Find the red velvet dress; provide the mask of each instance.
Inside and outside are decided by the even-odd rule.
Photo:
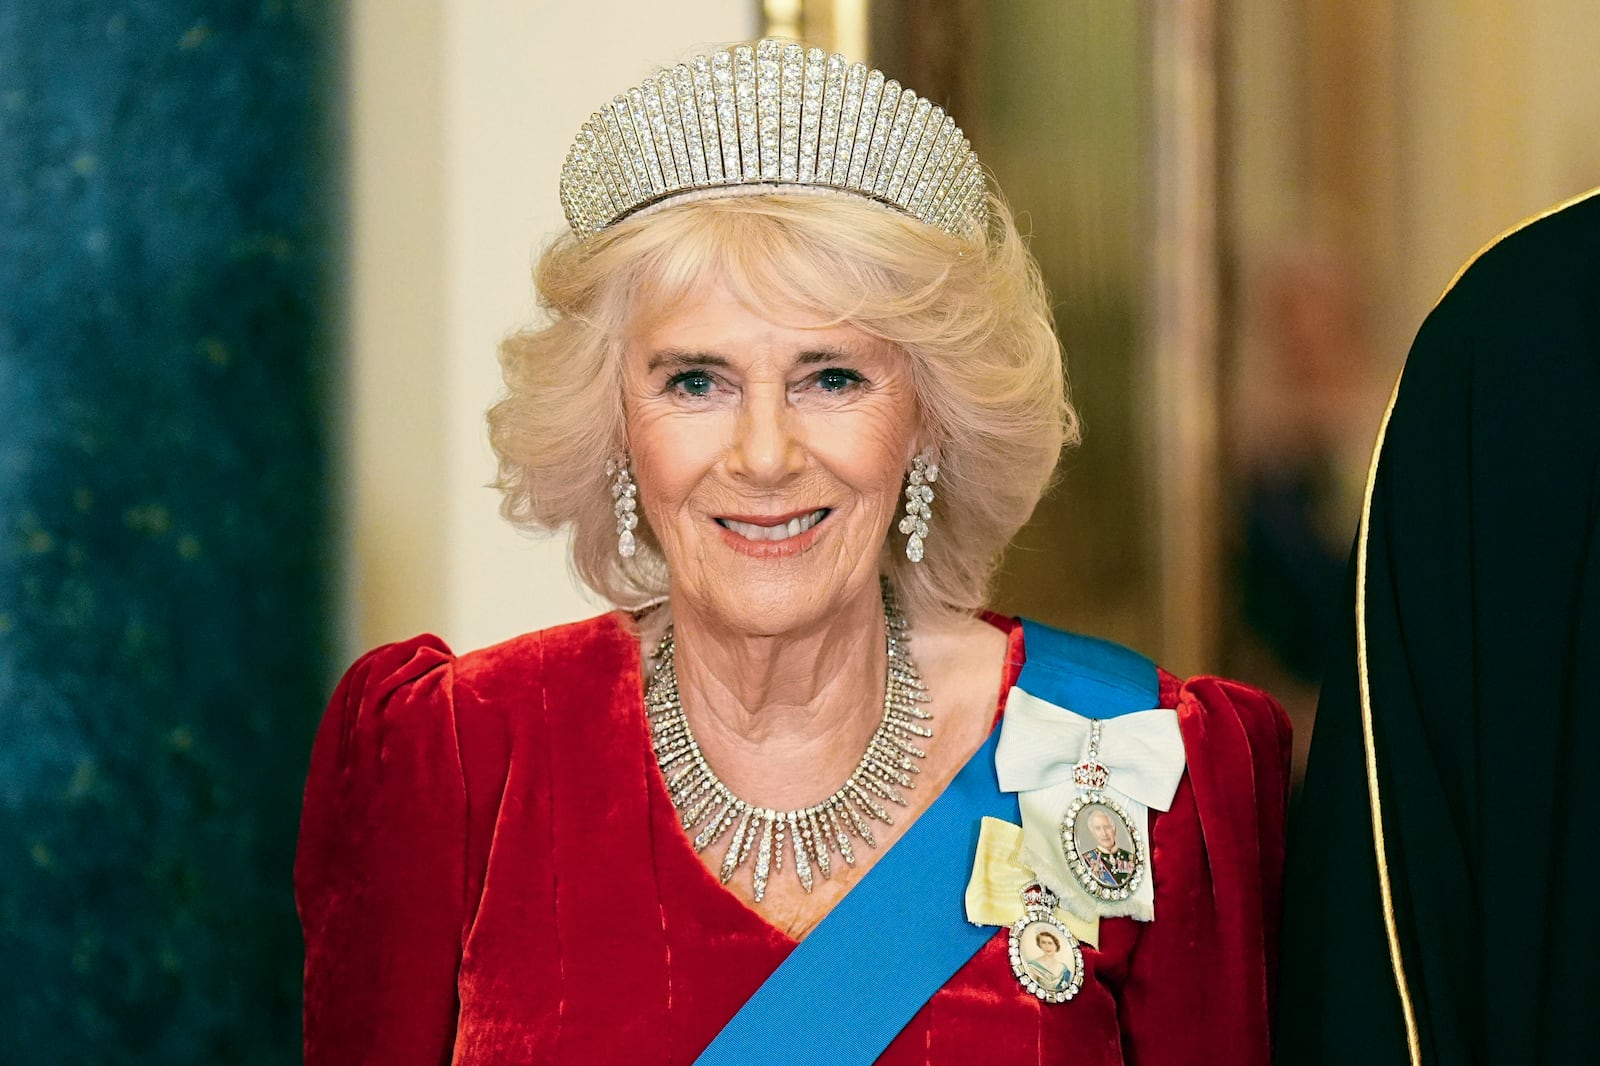
[[[309,1064],[690,1063],[796,943],[722,887],[698,859],[680,826],[649,747],[636,640],[624,615],[611,615],[526,636],[458,658],[432,636],[379,648],[353,666],[335,694],[315,743],[295,874],[306,944],[305,1049]],[[1009,966],[1005,930],[997,933],[915,1016],[879,1061],[894,1064],[1267,1064],[1289,749],[1288,721],[1268,696],[1231,682],[1202,677],[1185,683],[1161,674],[1161,704],[1177,708],[1189,765],[1170,811],[1154,813],[1150,834],[1156,921],[1103,920],[1099,949],[1086,948],[1083,991],[1065,1004],[1045,1004],[1020,989]],[[812,1040],[826,1062],[830,1024],[848,1025],[850,1003],[821,1003],[814,1024],[774,1040]],[[1010,633],[1007,691],[1024,658],[1021,626],[997,619]]]

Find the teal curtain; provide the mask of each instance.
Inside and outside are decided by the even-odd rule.
[[[335,410],[342,191],[338,102],[342,12],[330,3],[85,0],[0,0],[0,1061],[51,1063],[285,1063],[297,1058],[300,946],[289,881],[298,803],[311,730],[329,683],[336,538],[329,452]]]

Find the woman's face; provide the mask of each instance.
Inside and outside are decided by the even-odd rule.
[[[706,285],[669,308],[635,319],[625,342],[624,386],[628,441],[642,509],[666,556],[674,599],[739,632],[765,636],[791,632],[822,619],[851,596],[877,595],[877,559],[890,523],[897,519],[904,473],[916,448],[920,422],[907,357],[900,349],[850,326],[775,320],[738,302],[722,285]]]

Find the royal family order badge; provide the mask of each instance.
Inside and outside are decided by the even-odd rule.
[[[1009,937],[1009,957],[1014,974],[1024,989],[1045,1002],[1062,1003],[1074,997],[1083,985],[1083,955],[1078,941],[1053,912],[1059,898],[1046,887],[1034,881],[1022,890],[1025,913],[1011,925]]]
[[[1067,807],[1060,825],[1060,841],[1069,867],[1085,891],[1097,899],[1110,902],[1129,899],[1137,890],[1148,866],[1146,845],[1135,818],[1122,805],[1104,792],[1110,778],[1110,770],[1098,761],[1102,724],[1098,719],[1092,723],[1087,758],[1073,769],[1073,782],[1082,790]]]
[[[1150,922],[1155,917],[1153,858],[1150,840],[1151,812],[1169,809],[1187,763],[1176,710],[1155,708],[1095,720],[1013,688],[1010,693],[996,755],[996,770],[1001,790],[1016,793],[1023,833],[1018,856],[1039,881],[1056,893],[1062,910],[1082,920],[1121,917]]]

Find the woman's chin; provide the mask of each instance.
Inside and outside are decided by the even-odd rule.
[[[804,632],[838,619],[851,617],[847,607],[858,596],[871,595],[875,612],[878,592],[874,578],[863,582],[842,580],[829,568],[779,566],[736,567],[709,580],[673,590],[676,612],[690,611],[722,629],[750,636],[776,636]],[[853,587],[862,583],[867,592]]]

